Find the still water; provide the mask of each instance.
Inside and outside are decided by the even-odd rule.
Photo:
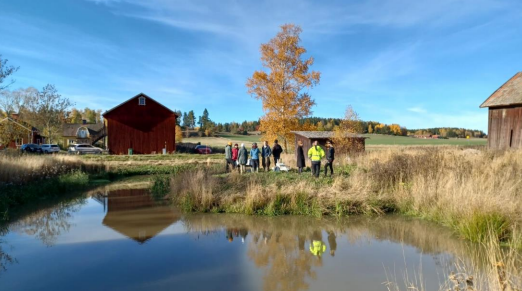
[[[465,257],[470,246],[452,236],[451,232],[436,225],[422,221],[397,217],[355,217],[338,220],[303,217],[260,217],[220,214],[184,214],[175,208],[153,199],[145,189],[111,189],[106,187],[92,191],[81,197],[27,215],[9,225],[0,238],[0,290],[267,290],[388,290],[384,282],[393,281],[404,284],[406,274],[411,282],[420,277],[428,290],[438,290],[457,257]]]

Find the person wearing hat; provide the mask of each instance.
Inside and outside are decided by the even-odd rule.
[[[242,174],[246,172],[246,166],[248,159],[248,152],[243,143],[242,143],[240,148],[238,152],[238,160],[240,172]]]
[[[325,154],[324,150],[318,145],[318,141],[316,139],[313,143],[312,147],[310,148],[308,152],[308,156],[310,159],[312,163],[312,174],[317,178],[319,177],[321,169],[321,161]]]
[[[324,174],[325,178],[327,176],[328,168],[330,168],[331,176],[333,176],[333,162],[335,158],[335,150],[331,141],[327,141],[326,146],[326,162],[324,170]]]
[[[258,172],[259,166],[259,161],[260,151],[258,147],[257,148],[257,143],[254,143],[253,142],[251,152],[250,150],[251,162],[252,172]]]
[[[225,148],[225,152],[226,166],[226,172],[229,172],[230,170],[229,166],[232,164],[232,142],[228,142],[228,143]]]

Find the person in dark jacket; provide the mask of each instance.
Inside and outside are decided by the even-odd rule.
[[[272,154],[274,158],[274,164],[277,166],[278,161],[280,160],[280,156],[283,151],[282,147],[278,144],[278,140],[275,140],[274,143],[274,145],[272,149]]]
[[[327,176],[328,168],[330,168],[331,176],[333,176],[333,164],[335,157],[335,150],[332,142],[331,141],[327,141],[326,146],[326,160],[325,169],[324,173],[325,177]]]
[[[238,153],[238,159],[240,171],[241,175],[242,174],[246,172],[246,166],[248,159],[248,152],[243,143],[241,146]]]
[[[262,165],[265,172],[270,170],[270,158],[272,154],[272,151],[269,145],[268,146],[268,141],[265,141],[263,146],[261,150],[262,160]]]
[[[305,165],[305,157],[303,147],[303,143],[300,139],[298,142],[297,153],[297,167],[299,171],[299,174],[301,174]]]

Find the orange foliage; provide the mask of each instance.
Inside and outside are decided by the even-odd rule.
[[[279,137],[283,142],[283,147],[287,150],[289,140],[293,138],[291,131],[300,129],[298,119],[311,115],[311,108],[316,103],[307,92],[301,92],[306,88],[311,88],[319,83],[321,73],[314,71],[307,71],[314,61],[312,57],[305,60],[301,59],[306,49],[300,45],[300,39],[301,27],[291,24],[284,24],[277,35],[266,44],[262,44],[260,49],[262,64],[268,71],[255,71],[246,84],[249,93],[257,99],[262,100],[264,115],[261,119],[260,129],[264,134],[264,139],[273,140]]]

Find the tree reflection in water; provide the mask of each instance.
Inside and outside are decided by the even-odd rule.
[[[183,223],[188,232],[207,233],[224,229],[228,240],[232,240],[236,237],[240,237],[239,230],[246,232],[251,239],[248,243],[248,256],[255,266],[264,271],[263,284],[264,290],[308,290],[310,281],[316,279],[318,269],[322,267],[325,256],[335,257],[337,249],[337,243],[340,238],[347,240],[349,245],[370,244],[377,241],[389,241],[414,247],[418,249],[419,253],[430,255],[445,269],[454,267],[455,258],[468,261],[478,267],[481,263],[476,253],[480,252],[476,245],[457,239],[450,230],[422,221],[390,216],[375,218],[366,217],[336,220],[327,218],[319,219],[298,216],[268,217],[233,215],[202,215],[194,214],[183,217]]]
[[[11,231],[22,233],[35,237],[42,241],[47,246],[53,246],[60,235],[69,231],[71,227],[70,221],[73,217],[73,214],[81,209],[82,205],[86,203],[86,197],[79,197],[71,200],[62,202],[52,207],[39,210],[27,215],[12,223],[10,226]]]
[[[4,237],[8,232],[8,227],[4,225],[0,225],[0,273],[7,270],[7,266],[16,262],[16,259],[14,258],[4,251],[5,241],[1,238]]]

